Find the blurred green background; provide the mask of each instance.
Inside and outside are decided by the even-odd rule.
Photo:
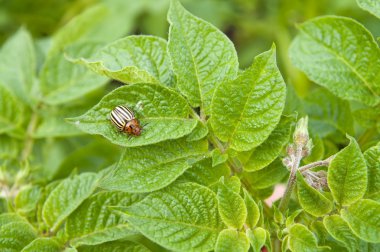
[[[278,64],[287,83],[294,86],[297,94],[303,97],[310,91],[310,84],[303,75],[291,66],[287,54],[287,49],[296,32],[296,24],[320,15],[340,15],[354,18],[366,26],[376,37],[380,37],[380,28],[376,23],[376,19],[358,7],[355,0],[182,0],[183,5],[192,13],[212,23],[227,34],[234,43],[238,52],[241,68],[248,66],[256,55],[270,48],[271,44],[275,41],[278,51]],[[115,26],[114,34],[115,38],[130,34],[151,34],[166,38],[168,29],[166,18],[169,0],[0,0],[0,45],[21,26],[26,27],[36,39],[43,39],[51,35],[75,16],[84,10],[98,3],[102,3],[115,10],[113,18],[118,19],[117,23],[123,23],[124,27]]]

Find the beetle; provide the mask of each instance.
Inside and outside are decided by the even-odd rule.
[[[142,127],[140,124],[139,120],[135,118],[135,116],[132,110],[131,110],[127,107],[122,105],[118,105],[120,106],[117,106],[112,110],[110,114],[110,118],[111,122],[115,125],[120,132],[122,132],[126,133],[130,135],[138,136],[141,135]]]

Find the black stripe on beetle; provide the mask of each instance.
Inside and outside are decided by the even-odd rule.
[[[132,135],[138,136],[141,134],[142,128],[138,119],[136,119],[134,114],[132,110],[131,111],[128,107],[121,105],[120,105],[116,107],[111,111],[110,118],[111,122],[116,126],[119,131]]]

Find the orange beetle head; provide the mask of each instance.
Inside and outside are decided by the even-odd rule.
[[[128,122],[125,126],[125,133],[126,131],[129,135],[133,135],[137,136],[141,135],[142,128],[138,120],[136,119],[132,119],[132,120]]]

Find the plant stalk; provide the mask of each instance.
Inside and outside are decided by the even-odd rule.
[[[334,159],[335,155],[333,155],[324,160],[314,162],[303,166],[299,168],[299,171],[302,173],[310,169],[321,166],[328,166],[331,162]]]
[[[284,213],[288,206],[291,196],[292,193],[295,186],[296,178],[296,173],[298,169],[302,156],[302,147],[298,146],[296,149],[296,151],[292,165],[289,177],[284,195],[281,199],[279,206],[279,210]]]
[[[26,161],[32,150],[33,144],[34,143],[33,134],[37,125],[38,117],[38,115],[36,111],[33,112],[33,113],[30,121],[27,128],[26,137],[24,143],[24,147],[21,154],[20,161],[22,162]]]

